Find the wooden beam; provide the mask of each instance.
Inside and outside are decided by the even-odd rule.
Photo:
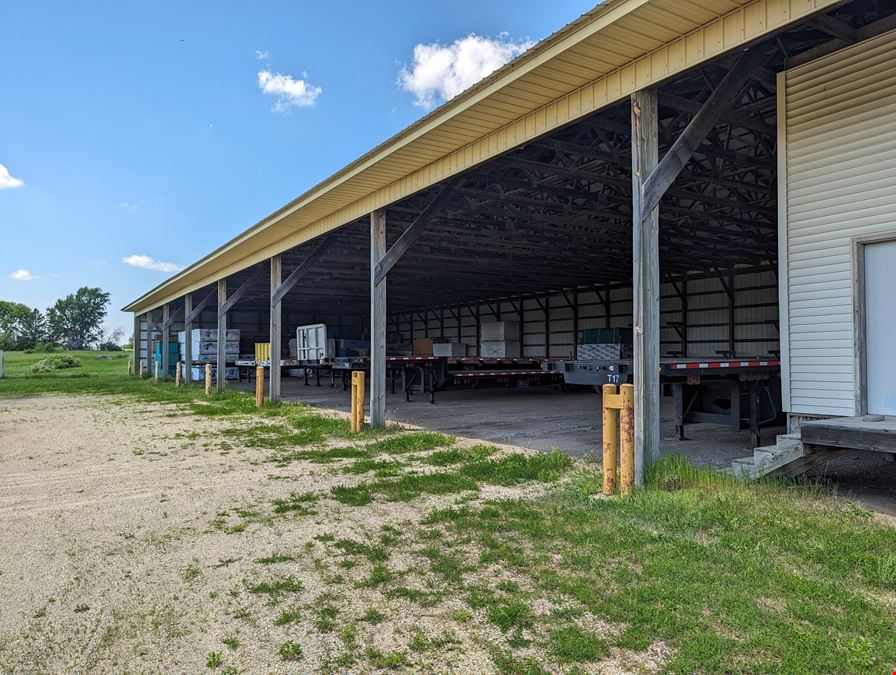
[[[217,338],[216,361],[216,387],[217,391],[221,391],[225,388],[226,350],[227,306],[227,280],[224,278],[217,281]]]
[[[428,225],[454,194],[459,181],[455,180],[444,186],[425,208],[400,236],[376,265],[374,276],[374,282],[378,284],[383,281],[388,273],[407,251],[422,235]]]
[[[635,410],[634,446],[635,450],[635,483],[642,487],[646,464],[655,462],[659,457],[660,400],[659,363],[660,328],[659,323],[659,217],[658,200],[648,209],[645,200],[645,177],[653,175],[658,159],[658,105],[656,89],[636,91],[631,98],[632,142],[632,192],[634,221],[633,226],[633,355]]]
[[[187,293],[184,297],[184,314],[185,318],[184,327],[185,334],[184,347],[184,354],[181,355],[181,360],[184,365],[184,381],[188,386],[192,381],[192,321],[191,317],[193,313],[193,297],[192,293]]]
[[[376,428],[385,426],[386,366],[386,281],[385,274],[378,282],[376,271],[386,252],[386,213],[383,208],[371,213],[370,232],[370,263],[371,277],[370,288],[371,292],[370,313],[371,318],[370,405],[371,426]]]
[[[184,311],[184,307],[180,307],[169,311],[168,318],[163,320],[162,326],[170,328],[170,327]]]
[[[133,343],[134,347],[133,352],[133,361],[134,375],[139,372],[140,349],[141,337],[141,322],[140,315],[134,312],[133,335]]]
[[[223,306],[219,305],[219,315],[222,310],[225,314],[243,297],[255,282],[259,279],[262,274],[263,270],[262,266],[257,266],[251,275],[241,284],[239,288],[226,298]]]
[[[161,358],[162,380],[167,379],[169,371],[169,356],[168,345],[170,337],[170,326],[172,322],[170,308],[170,303],[163,304],[163,313],[161,337]]]
[[[643,195],[640,202],[645,214],[653,210],[722,115],[728,112],[744,84],[749,80],[753,68],[761,64],[766,55],[760,48],[754,47],[743,54],[735,65],[726,75],[658,164],[643,180]]]
[[[787,58],[785,62],[785,68],[789,69],[809,62],[837,51],[854,43],[837,37],[837,38],[821,44]],[[889,31],[896,28],[896,14],[892,14],[884,18],[856,29],[856,41],[862,41]]]
[[[193,307],[192,302],[192,294],[191,297],[191,302],[192,310],[187,311],[185,307],[185,324],[194,322],[216,297],[216,291],[212,290],[197,304]]]
[[[281,375],[280,358],[282,350],[281,322],[282,318],[282,302],[274,302],[274,294],[281,285],[282,279],[282,263],[281,254],[270,257],[270,279],[271,301],[269,328],[270,350],[271,362],[269,384],[269,398],[272,402],[281,400]]]
[[[317,263],[328,249],[332,246],[334,240],[331,236],[330,238],[321,239],[316,246],[302,262],[289,274],[285,280],[281,282],[275,290],[272,289],[271,300],[271,307],[282,302],[284,297],[298,282],[308,271],[312,267]]]
[[[833,17],[824,14],[820,14],[807,21],[810,26],[833,37],[848,43],[854,43],[858,41],[858,31],[851,26]]]

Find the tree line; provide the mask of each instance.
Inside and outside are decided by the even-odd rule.
[[[120,349],[119,343],[123,334],[120,328],[107,333],[102,328],[112,296],[100,288],[82,287],[74,293],[59,299],[44,312],[20,303],[0,300],[0,350],[39,350],[54,347],[75,350],[95,348],[106,349]]]

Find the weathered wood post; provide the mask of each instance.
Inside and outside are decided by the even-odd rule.
[[[264,405],[264,390],[265,370],[263,366],[256,366],[256,406],[260,408]]]
[[[162,347],[161,356],[161,363],[162,379],[167,381],[170,371],[170,356],[169,352],[170,332],[171,319],[170,304],[166,302],[163,306],[163,312],[161,336]]]
[[[160,365],[159,361],[155,361],[154,364],[154,382],[157,383],[159,382],[160,370]]]
[[[282,318],[282,300],[275,301],[274,294],[280,286],[282,281],[282,265],[281,254],[270,257],[270,290],[271,296],[269,330],[271,368],[270,372],[269,397],[271,401],[279,401],[281,397],[281,375],[280,358],[282,350],[281,322]]]
[[[212,365],[208,362],[205,366],[205,391],[206,395],[211,395],[212,391]]]
[[[186,367],[184,373],[184,377],[185,383],[189,385],[192,381],[192,324],[193,302],[192,293],[187,293],[184,297],[184,352],[181,356],[181,360],[185,363]]]
[[[130,356],[128,359],[127,365],[128,371],[128,376],[132,376],[134,373],[134,367],[133,360]]]
[[[140,379],[144,379],[146,374],[145,371],[145,362],[141,359],[139,363],[139,375]]]
[[[5,376],[5,352],[0,350],[0,379],[3,379]]]
[[[182,364],[179,360],[176,364],[175,381],[176,387],[181,387],[182,369]]]
[[[376,428],[383,427],[385,423],[386,369],[386,280],[385,276],[377,283],[376,270],[386,251],[386,212],[384,208],[371,212],[370,250],[371,260],[370,270],[371,274],[371,302],[370,306],[371,318],[370,385],[370,411],[371,427]]]
[[[223,390],[225,385],[226,367],[226,341],[227,319],[227,309],[226,305],[227,297],[227,283],[226,279],[219,279],[217,285],[217,300],[218,304],[217,327],[217,356],[216,387],[218,391]]]
[[[654,461],[659,457],[659,431],[660,409],[659,368],[659,208],[655,205],[644,208],[644,182],[658,164],[658,106],[656,89],[635,91],[631,97],[632,147],[633,247],[633,352],[634,398],[637,412],[634,423],[634,482],[642,485],[645,460]],[[623,492],[627,488],[623,477]]]

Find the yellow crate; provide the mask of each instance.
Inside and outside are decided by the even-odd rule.
[[[270,361],[270,343],[268,342],[266,343],[255,343],[255,359],[256,363],[263,361]]]

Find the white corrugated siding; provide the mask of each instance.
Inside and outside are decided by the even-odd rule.
[[[891,32],[784,73],[782,129],[784,152],[780,175],[782,202],[782,261],[786,270],[782,291],[782,315],[788,327],[782,343],[785,372],[785,408],[791,413],[845,415],[860,414],[857,393],[854,310],[854,239],[896,232],[896,32]]]

